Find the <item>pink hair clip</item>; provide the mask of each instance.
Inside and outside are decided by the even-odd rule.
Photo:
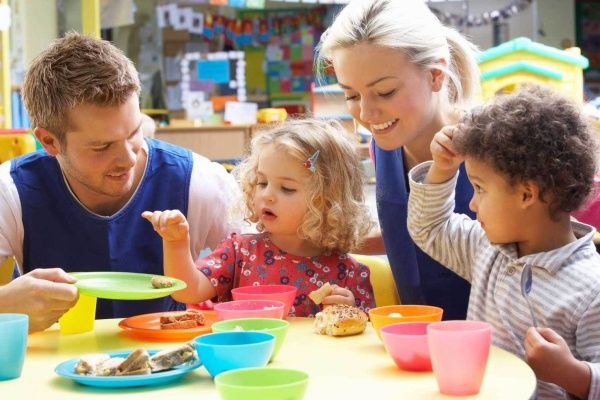
[[[320,150],[316,150],[305,162],[304,160],[303,166],[310,170],[311,174],[315,172],[316,165],[316,161],[320,153]]]

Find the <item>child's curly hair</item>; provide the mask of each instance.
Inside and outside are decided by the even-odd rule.
[[[301,225],[298,230],[298,235],[322,248],[326,252],[334,252],[344,253],[357,248],[371,229],[372,223],[367,207],[364,203],[363,184],[361,164],[354,145],[347,134],[338,122],[312,119],[299,119],[287,121],[255,136],[252,141],[249,156],[233,170],[240,183],[244,195],[245,209],[245,219],[250,222],[258,222],[257,229],[262,232],[265,228],[259,221],[258,216],[253,208],[253,199],[257,183],[257,171],[259,156],[264,148],[272,145],[285,152],[301,164],[318,150],[319,154],[307,192],[308,199],[307,212]]]
[[[463,118],[459,125],[460,135],[455,139],[456,150],[466,156],[486,162],[505,176],[511,186],[521,182],[531,181],[536,182],[539,186],[541,200],[549,203],[550,217],[556,217],[558,212],[570,213],[582,206],[592,191],[596,166],[597,144],[578,107],[568,99],[548,89],[535,86],[522,88],[514,94],[499,96],[493,103],[479,107]]]

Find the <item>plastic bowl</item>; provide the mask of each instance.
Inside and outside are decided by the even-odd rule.
[[[296,297],[297,291],[297,287],[290,285],[261,285],[259,286],[246,286],[234,288],[231,292],[234,300],[274,300],[281,301],[285,304],[284,311],[284,317],[287,317]]]
[[[302,371],[292,369],[274,368],[248,368],[226,372],[215,378],[215,384],[220,395],[223,400],[299,400],[303,399],[308,383],[308,374]]]
[[[380,331],[383,343],[388,353],[399,368],[414,371],[431,371],[432,367],[428,344],[427,327],[431,322],[416,322],[414,323],[399,323],[383,326]]]
[[[272,334],[264,332],[240,331],[229,331],[208,334],[196,337],[194,343],[200,359],[211,376],[215,377],[225,371],[242,368],[265,366],[268,362],[273,350],[275,338]]]
[[[224,320],[246,318],[273,318],[282,319],[284,311],[284,302],[273,300],[236,300],[227,302],[215,304],[214,309],[216,313],[217,320]]]
[[[381,339],[380,329],[387,325],[403,322],[436,322],[442,320],[443,309],[435,306],[419,305],[391,305],[389,306],[378,307],[370,310],[369,313],[370,320],[379,338]],[[389,316],[393,313],[397,313],[402,316]]]
[[[213,332],[220,332],[236,330],[239,331],[259,331],[269,333],[275,336],[275,341],[273,351],[269,361],[272,361],[278,353],[284,341],[288,331],[289,326],[289,322],[280,319],[268,318],[249,318],[245,319],[234,319],[217,322],[212,325]]]

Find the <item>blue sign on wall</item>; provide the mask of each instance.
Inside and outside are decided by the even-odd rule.
[[[223,83],[228,83],[230,80],[230,65],[229,60],[199,60],[197,63],[197,76],[199,80],[211,80],[218,84]]]

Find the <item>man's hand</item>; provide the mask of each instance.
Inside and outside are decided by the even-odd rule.
[[[425,180],[426,183],[442,183],[447,181],[453,177],[464,159],[456,150],[452,141],[459,132],[457,126],[446,126],[436,133],[430,145],[433,163]]]
[[[332,290],[333,289],[331,294],[323,298],[322,305],[342,304],[346,304],[351,306],[355,306],[355,298],[352,292],[348,289],[340,287],[334,284],[335,285],[331,285]]]
[[[153,211],[155,212],[146,211],[142,213],[142,217],[151,222],[155,231],[166,241],[171,242],[180,241],[188,238],[189,232],[189,225],[185,216],[178,210],[167,210],[163,211]]]
[[[549,328],[534,328],[532,327],[528,329],[524,344],[526,355],[526,360],[536,375],[537,379],[556,384],[562,387],[568,392],[580,398],[587,398],[591,381],[591,373],[587,365],[583,362],[576,359],[572,354],[567,344],[563,338],[553,330]]]
[[[56,322],[68,310],[75,304],[78,298],[77,288],[72,284],[77,280],[59,268],[49,268],[47,269],[36,269],[27,274],[21,276],[0,288],[0,312],[24,313],[29,315],[29,332],[43,331]]]

